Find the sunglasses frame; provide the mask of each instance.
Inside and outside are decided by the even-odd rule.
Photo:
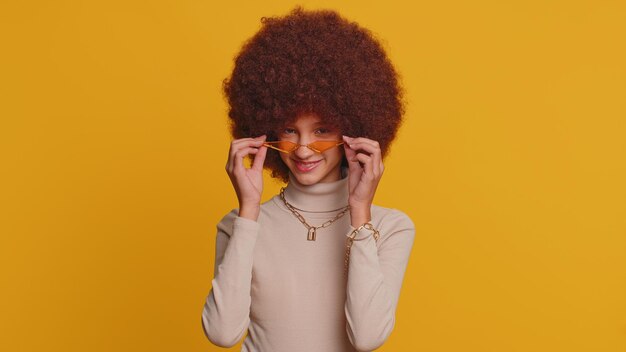
[[[298,144],[294,142],[288,141],[272,141],[263,143],[264,146],[277,150],[284,153],[289,154],[295,151],[301,147],[304,146],[317,153],[322,153],[327,150],[343,144],[344,142],[340,141],[330,140],[317,140],[305,145]],[[322,150],[310,146],[318,142],[329,142],[334,144]],[[286,143],[293,144],[293,148],[291,150],[287,150],[276,147],[274,144],[278,144],[281,143]]]

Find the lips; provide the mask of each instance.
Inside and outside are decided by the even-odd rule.
[[[298,170],[302,172],[306,172],[310,171],[320,164],[321,160],[319,160],[312,162],[305,162],[293,160]]]

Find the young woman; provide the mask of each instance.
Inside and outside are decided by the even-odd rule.
[[[241,351],[325,351],[369,351],[380,347],[391,333],[395,323],[395,312],[415,232],[413,222],[401,211],[371,204],[383,172],[383,159],[399,127],[404,110],[397,74],[384,51],[369,31],[331,11],[307,11],[297,8],[284,17],[262,18],[263,28],[246,43],[236,59],[232,76],[224,82],[224,91],[230,106],[229,114],[234,139],[231,144],[226,169],[238,197],[239,207],[224,216],[217,226],[214,280],[202,313],[204,333],[212,343],[224,347],[234,346],[245,336]],[[288,183],[279,194],[261,204],[264,167],[272,171],[272,176]],[[253,156],[251,168],[244,167],[243,158]]]

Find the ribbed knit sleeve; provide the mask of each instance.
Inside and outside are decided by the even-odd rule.
[[[238,343],[245,334],[250,322],[250,318],[252,267],[254,247],[259,233],[259,223],[249,219],[239,217],[236,209],[227,214],[218,224],[215,251],[215,267],[211,290],[206,300],[202,313],[202,323],[205,335],[213,344],[223,347],[231,347]]]
[[[353,242],[350,255],[345,312],[347,320],[346,328],[350,342],[359,351],[371,351],[380,347],[386,340],[391,333],[395,324],[395,313],[405,272],[414,240],[415,232],[414,224],[407,215],[398,210],[390,209],[389,213],[384,216],[378,225],[374,224],[380,233],[378,244],[368,230],[361,230],[355,239],[365,238]]]

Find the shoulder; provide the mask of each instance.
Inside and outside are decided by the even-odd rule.
[[[407,214],[400,210],[393,208],[388,208],[375,205],[372,205],[372,217],[378,220],[379,224],[388,227],[393,227],[410,228],[415,229],[415,225],[411,219]]]
[[[372,205],[372,225],[379,231],[381,236],[380,245],[395,243],[399,245],[411,247],[415,236],[415,225],[409,216],[401,210]]]
[[[236,208],[230,211],[223,216],[219,222],[218,221],[217,227],[219,231],[227,233],[230,234],[235,220],[238,216],[238,209]]]

